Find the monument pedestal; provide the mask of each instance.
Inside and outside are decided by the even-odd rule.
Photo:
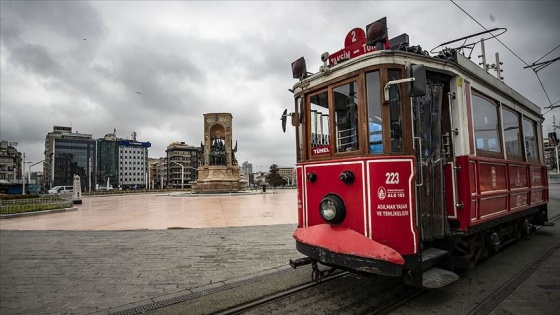
[[[198,179],[192,189],[196,193],[211,193],[236,192],[245,189],[245,186],[240,179],[239,172],[239,166],[234,166],[230,167],[224,166],[203,166],[198,168]]]

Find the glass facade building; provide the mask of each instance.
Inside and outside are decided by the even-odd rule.
[[[116,140],[110,139],[97,139],[97,159],[98,163],[97,182],[100,185],[106,185],[109,178],[109,184],[114,188],[118,186],[118,163],[117,144]]]
[[[60,138],[54,140],[53,164],[52,173],[52,183],[51,187],[67,185],[72,186],[74,174],[80,176],[82,190],[91,190],[92,187],[95,187],[96,181],[95,175],[96,163],[95,155],[96,149],[96,141],[92,139],[85,140],[79,139],[70,139]]]

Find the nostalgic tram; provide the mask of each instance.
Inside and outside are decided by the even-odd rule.
[[[316,74],[308,74],[303,56],[292,64],[293,77],[300,80],[293,86],[295,112],[282,114],[284,131],[288,116],[296,130],[298,202],[298,227],[294,234],[297,249],[308,258],[291,261],[293,267],[312,262],[314,280],[323,276],[316,263],[355,272],[402,277],[405,283],[423,288],[440,288],[458,279],[456,270],[472,267],[477,261],[510,242],[530,233],[536,225],[549,225],[547,211],[548,193],[547,170],[543,161],[542,120],[540,108],[477,65],[455,49],[445,49],[432,57],[418,46],[409,46],[407,34],[388,40],[386,18],[367,25],[366,30],[355,28],[346,35],[345,48],[333,54],[324,53],[321,57],[324,64]]]

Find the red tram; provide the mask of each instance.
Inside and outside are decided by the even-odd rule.
[[[548,225],[548,193],[547,170],[543,161],[542,116],[538,107],[454,49],[445,49],[433,57],[418,46],[409,46],[406,33],[389,41],[384,18],[366,26],[366,31],[356,27],[347,34],[344,49],[331,55],[325,53],[321,57],[324,64],[318,73],[308,74],[303,56],[292,64],[293,76],[299,80],[293,87],[295,112],[282,115],[284,131],[288,116],[296,130],[297,151],[298,227],[294,234],[297,249],[309,258],[291,262],[293,267],[310,262],[314,264],[314,279],[320,273],[316,263],[356,272],[402,277],[405,283],[423,288],[440,288],[458,279],[456,269],[472,267],[477,261],[510,242],[530,233],[536,225]]]

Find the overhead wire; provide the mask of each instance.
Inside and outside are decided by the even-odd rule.
[[[499,39],[496,37],[491,33],[490,34],[509,51],[522,62],[527,66],[530,67],[530,65],[521,58]],[[489,30],[485,27],[472,16],[457,4],[454,0],[450,0],[450,1],[480,26],[485,30]],[[552,107],[552,102],[539,76],[537,72],[533,69],[532,69],[536,76],[548,100]],[[551,52],[555,50],[558,46],[551,51]],[[545,56],[549,54],[550,52],[545,55]],[[543,57],[541,59],[545,57],[543,55]]]
[[[533,64],[537,63],[545,57],[551,53],[555,50],[560,47],[560,44],[554,48],[542,57],[533,63]]]

